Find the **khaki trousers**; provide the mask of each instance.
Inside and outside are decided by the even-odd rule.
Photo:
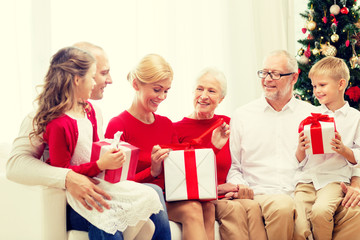
[[[331,240],[334,227],[334,222],[333,217],[343,197],[343,193],[339,183],[331,183],[318,190],[315,189],[312,183],[299,183],[295,190],[295,200],[296,212],[295,225],[294,240],[305,240],[312,232],[315,239]]]
[[[232,200],[220,200],[216,201],[215,206],[216,219],[219,223],[220,227],[219,228],[221,239],[226,240],[267,240],[266,235],[262,218],[262,216],[259,204],[255,201],[248,199],[234,199]]]
[[[267,236],[269,240],[289,240],[293,239],[294,225],[295,205],[292,197],[284,194],[276,194],[272,195],[256,195],[253,199],[260,204],[265,225]]]
[[[335,224],[333,232],[333,240],[360,240],[360,233],[359,229],[360,223],[360,207],[358,206],[354,207],[346,208],[341,205],[340,205],[336,211],[334,218],[334,222]]]

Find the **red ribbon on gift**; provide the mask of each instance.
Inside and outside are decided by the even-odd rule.
[[[184,160],[186,177],[186,183],[192,183],[191,187],[187,184],[187,193],[188,199],[199,199],[198,181],[197,172],[195,150],[193,149],[189,149],[184,151],[184,155],[185,161]]]
[[[313,153],[314,154],[319,154],[324,153],[323,144],[322,133],[320,121],[325,122],[334,122],[334,128],[336,132],[336,127],[335,125],[334,118],[327,115],[325,115],[318,113],[311,113],[312,116],[310,116],[306,118],[300,123],[298,131],[299,133],[304,130],[304,126],[306,125],[310,125],[311,142]]]
[[[192,183],[191,187],[187,184],[187,193],[188,199],[199,199],[198,180],[196,163],[195,148],[200,148],[201,143],[203,138],[210,133],[215,129],[224,123],[224,118],[219,118],[212,126],[201,135],[197,138],[193,139],[189,142],[172,144],[164,145],[160,145],[161,148],[168,148],[174,150],[184,150],[184,157],[185,173],[186,183]]]
[[[189,142],[179,143],[169,144],[165,144],[159,146],[162,148],[168,148],[174,150],[182,150],[199,148],[201,144],[204,137],[210,133],[215,129],[224,123],[224,119],[222,118],[220,118],[216,120],[216,121],[212,126],[201,135],[197,138],[193,139]]]

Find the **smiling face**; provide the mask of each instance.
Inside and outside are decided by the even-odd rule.
[[[343,91],[346,81],[343,79],[340,80],[336,80],[329,76],[318,76],[316,75],[311,78],[313,88],[313,92],[315,96],[319,101],[321,104],[325,104],[329,109],[333,109],[334,106],[340,106],[343,104]]]
[[[209,74],[206,74],[198,79],[197,84],[194,95],[194,101],[193,101],[195,113],[194,114],[195,119],[209,119],[213,117],[215,109],[218,105],[223,99],[222,93],[221,84],[215,77]]]
[[[297,78],[297,73],[286,76],[282,76],[279,80],[274,80],[268,75],[264,78],[261,79],[262,87],[264,91],[265,96],[269,102],[276,101],[286,102],[290,100],[292,96],[292,91],[293,87],[296,82]],[[288,65],[287,58],[283,55],[275,55],[273,56],[269,56],[265,61],[263,66],[263,70],[267,72],[276,72],[282,74],[293,72],[288,69]]]
[[[137,80],[134,80],[134,86],[137,91],[137,98],[139,102],[140,107],[142,108],[145,113],[154,112],[156,112],[160,103],[166,99],[167,95],[168,92],[171,86],[172,80],[168,79],[163,79],[165,80],[161,80],[151,83],[143,83]]]
[[[107,85],[108,84],[112,84],[112,79],[110,73],[110,67],[109,62],[107,56],[103,50],[98,49],[94,50],[93,50],[95,58],[96,58],[97,65],[97,69],[95,77],[95,80],[96,84],[93,90],[91,95],[91,99],[95,100],[99,100],[103,98],[104,89]]]
[[[76,94],[76,98],[79,99],[86,100],[90,98],[92,91],[96,83],[95,83],[96,65],[94,62],[89,69],[84,77],[80,78],[78,78],[77,83]]]

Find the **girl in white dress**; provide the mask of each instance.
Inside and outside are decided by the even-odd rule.
[[[33,121],[34,130],[29,137],[41,137],[49,146],[49,157],[48,162],[53,166],[69,168],[76,172],[91,177],[97,176],[103,170],[120,168],[126,159],[123,150],[113,149],[104,154],[98,161],[90,162],[92,143],[99,140],[97,133],[97,126],[95,112],[91,104],[87,101],[95,84],[94,78],[96,70],[95,60],[89,53],[74,47],[68,47],[59,50],[52,58],[43,89],[37,99],[39,107]],[[107,201],[110,207],[102,212],[88,210],[84,206],[84,202],[91,202],[95,199],[83,199],[83,203],[76,200],[67,192],[67,201],[71,207],[97,229],[106,232],[100,234],[108,236],[102,239],[122,239],[122,232],[125,239],[151,239],[154,229],[153,224],[149,218],[153,213],[157,213],[163,209],[157,193],[151,187],[130,181],[124,181],[114,184],[98,179],[100,182],[98,186],[112,196]],[[94,237],[89,233],[90,239]]]

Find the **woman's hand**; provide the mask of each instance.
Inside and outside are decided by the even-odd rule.
[[[218,185],[218,195],[220,196],[225,195],[225,199],[229,199],[233,198],[233,195],[239,191],[237,190],[239,190],[237,185],[230,183],[223,183],[225,184]]]
[[[229,138],[230,134],[230,130],[229,125],[224,122],[222,125],[217,128],[212,132],[212,136],[211,141],[214,146],[218,149],[220,149],[225,145]]]
[[[153,177],[157,177],[161,173],[162,169],[162,164],[163,160],[167,157],[170,150],[168,149],[162,149],[159,145],[155,145],[152,150],[151,157],[151,174]]]
[[[101,171],[108,169],[116,169],[121,168],[125,161],[125,154],[123,150],[113,148],[106,152],[97,162],[98,166]]]

